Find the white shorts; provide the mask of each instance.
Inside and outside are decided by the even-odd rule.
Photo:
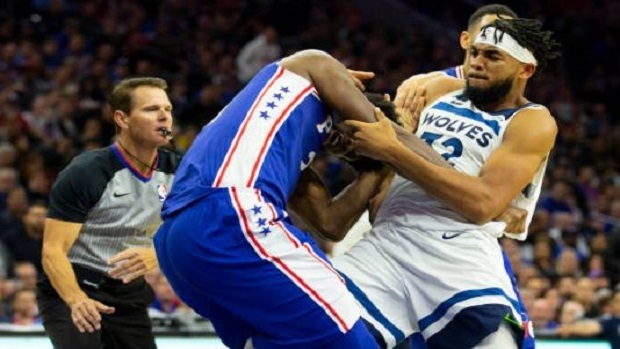
[[[512,315],[512,321],[521,323],[520,307],[517,296],[504,265],[501,249],[497,239],[481,231],[422,231],[397,224],[384,222],[374,227],[371,232],[348,252],[333,259],[334,266],[343,274],[348,287],[362,307],[362,316],[375,332],[380,334],[389,348],[415,333],[420,332],[429,346],[434,347],[472,348],[497,329],[507,315]]]

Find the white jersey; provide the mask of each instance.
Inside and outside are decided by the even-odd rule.
[[[416,134],[440,154],[459,171],[474,176],[478,176],[483,165],[492,153],[500,146],[505,131],[513,116],[525,108],[545,108],[539,104],[529,103],[517,108],[491,112],[486,112],[476,108],[470,100],[463,96],[464,91],[460,90],[440,98],[422,111]],[[427,194],[422,188],[412,181],[396,176],[376,218],[376,225],[388,220],[408,226],[424,229],[450,231],[478,229],[499,237],[504,234],[505,222],[490,222],[482,226],[471,223],[464,217]],[[532,181],[511,204],[528,211],[527,227],[531,221],[540,192],[546,165],[546,160],[540,167]],[[523,241],[527,236],[527,231],[523,234],[516,235],[510,234],[506,235]]]

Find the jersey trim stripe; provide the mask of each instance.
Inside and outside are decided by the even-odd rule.
[[[345,273],[340,272],[341,276],[346,280],[347,287],[357,300],[368,313],[368,315],[376,321],[390,333],[390,335],[394,337],[396,343],[398,343],[405,339],[405,334],[383,314],[380,310],[368,297]]]
[[[488,296],[503,296],[515,310],[520,308],[519,303],[515,300],[511,299],[502,289],[498,288],[485,288],[487,289],[469,290],[460,292],[443,302],[429,315],[419,320],[418,324],[422,333],[431,325],[443,317],[448,311],[454,305],[468,300],[474,298]]]
[[[278,130],[292,109],[298,104],[308,93],[314,89],[312,85],[309,85],[299,93],[293,100],[282,112],[271,128],[265,140],[262,145],[259,153],[252,168],[251,174],[246,184],[247,187],[253,187],[256,177],[258,170],[262,164],[266,154],[266,150],[271,143],[277,130]]]
[[[310,285],[301,277],[296,273],[290,265],[286,263],[280,258],[269,251],[270,246],[264,245],[259,242],[250,227],[250,221],[245,212],[244,206],[238,193],[236,187],[231,187],[229,190],[233,205],[239,218],[239,222],[244,233],[246,240],[260,257],[265,260],[271,262],[285,275],[299,287],[319,306],[323,309],[326,313],[338,326],[341,332],[345,333],[349,331],[357,319],[349,319],[353,321],[349,324],[340,315],[332,305],[321,296],[317,290]],[[285,233],[288,233],[285,228]],[[275,231],[270,234],[275,234]]]
[[[283,74],[284,70],[282,67],[278,66],[277,70],[271,80],[267,83],[265,87],[260,93],[258,98],[256,99],[249,112],[250,117],[246,116],[241,127],[234,140],[233,145],[230,150],[227,154],[224,161],[224,165],[220,169],[217,174],[216,179],[213,186],[216,187],[220,186],[232,159],[239,145],[241,139],[246,130],[248,124],[257,107],[264,97],[267,92],[274,84]]]
[[[259,202],[265,203],[271,212],[273,221],[277,221],[276,225],[282,229],[285,233],[287,237],[293,244],[297,249],[301,245],[307,250],[309,254],[322,264],[335,275],[339,278],[342,283],[345,284],[345,282],[341,275],[328,263],[317,255],[307,243],[301,243],[278,219],[276,212],[272,204],[265,202],[262,197],[259,189],[255,189],[255,193]]]

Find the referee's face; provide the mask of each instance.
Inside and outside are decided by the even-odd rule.
[[[168,144],[168,139],[162,135],[162,128],[171,130],[173,121],[172,116],[172,105],[165,91],[156,87],[146,86],[142,86],[135,89],[132,94],[132,107],[130,115],[127,119],[129,127],[129,134],[133,140],[147,145],[156,147]]]

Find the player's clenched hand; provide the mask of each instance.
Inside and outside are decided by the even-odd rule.
[[[523,209],[515,207],[509,207],[508,209],[495,219],[495,221],[500,221],[506,223],[506,227],[504,230],[504,232],[512,234],[520,234],[525,232],[527,216],[527,211]]]
[[[363,83],[364,80],[367,80],[372,78],[376,75],[372,72],[363,71],[349,70],[348,70],[349,73],[356,87],[361,91],[365,91],[365,87]]]
[[[366,156],[380,161],[385,158],[389,150],[394,144],[398,142],[395,131],[391,121],[383,114],[379,108],[374,108],[375,116],[378,122],[370,123],[352,120],[347,120],[343,123],[352,129],[351,136],[353,149],[357,155]]]
[[[116,310],[112,307],[107,306],[97,301],[84,296],[84,297],[69,304],[71,311],[71,317],[74,324],[81,333],[97,331],[101,329],[101,313],[106,314],[111,314]]]
[[[157,266],[157,260],[154,248],[151,247],[143,248],[134,247],[136,248],[129,248],[115,255],[108,260],[108,265],[113,266],[108,273],[112,278],[121,279],[124,283],[128,283],[133,280],[143,275],[152,269]]]

